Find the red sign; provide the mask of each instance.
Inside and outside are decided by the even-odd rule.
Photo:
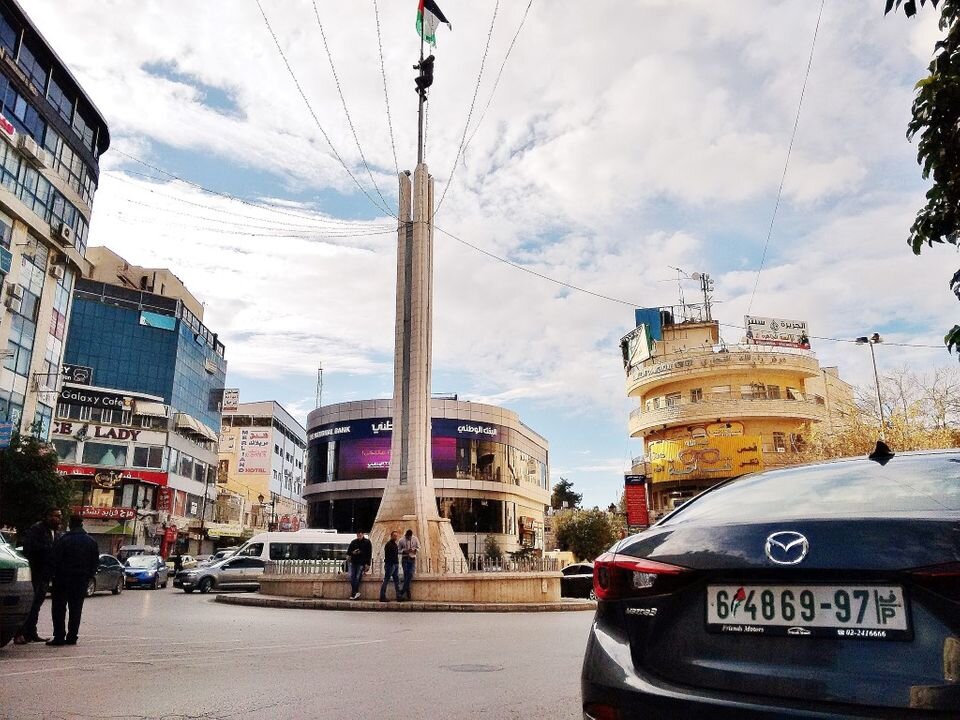
[[[157,510],[163,512],[169,512],[171,508],[171,490],[167,487],[163,487],[158,490]]]
[[[175,541],[177,537],[178,532],[176,527],[171,526],[166,529],[165,538],[167,543],[171,543]]]
[[[7,118],[0,114],[0,136],[12,143],[16,137],[16,130],[14,126]]]
[[[126,468],[117,468],[112,471],[119,473],[121,481],[137,480],[165,487],[168,483],[168,473],[159,471],[137,470]],[[63,475],[87,478],[93,478],[99,473],[103,473],[104,469],[91,466],[58,464],[58,472]]]
[[[130,520],[136,516],[136,512],[134,508],[122,507],[114,507],[76,506],[72,508],[72,512],[84,518],[97,519]]]
[[[299,531],[300,527],[300,516],[292,516],[291,521],[291,531],[295,532]]]
[[[627,514],[627,522],[630,527],[646,527],[650,525],[647,498],[647,481],[645,476],[635,475],[626,475],[625,480],[625,502]]]

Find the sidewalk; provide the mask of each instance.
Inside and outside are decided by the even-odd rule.
[[[537,612],[594,611],[597,603],[589,600],[569,599],[551,603],[452,603],[408,601],[402,602],[391,601],[383,603],[378,601],[360,600],[356,601],[332,599],[283,597],[274,595],[248,594],[229,595],[219,594],[215,597],[215,602],[234,605],[262,607],[328,610],[349,610],[403,612]]]

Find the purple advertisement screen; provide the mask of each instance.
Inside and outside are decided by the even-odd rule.
[[[339,464],[337,476],[339,480],[374,479],[385,479],[388,473],[391,454],[391,438],[389,436],[361,439],[339,441]],[[457,444],[456,438],[434,437],[432,443],[433,475],[440,477],[454,477],[456,470]]]

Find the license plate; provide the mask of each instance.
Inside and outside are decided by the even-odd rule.
[[[911,639],[907,605],[902,587],[894,585],[710,585],[707,589],[706,623],[708,631],[733,634],[808,637],[812,636],[860,639],[898,640]]]

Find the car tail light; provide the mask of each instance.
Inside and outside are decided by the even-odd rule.
[[[672,582],[689,571],[685,568],[654,561],[608,552],[594,560],[594,587],[597,597],[601,600],[612,600],[656,594],[669,591],[676,585]]]
[[[954,601],[960,601],[960,563],[948,563],[944,564],[913,569],[908,573],[915,583]]]
[[[593,720],[620,720],[620,714],[618,709],[614,706],[603,703],[586,703],[583,708],[585,715]]]

